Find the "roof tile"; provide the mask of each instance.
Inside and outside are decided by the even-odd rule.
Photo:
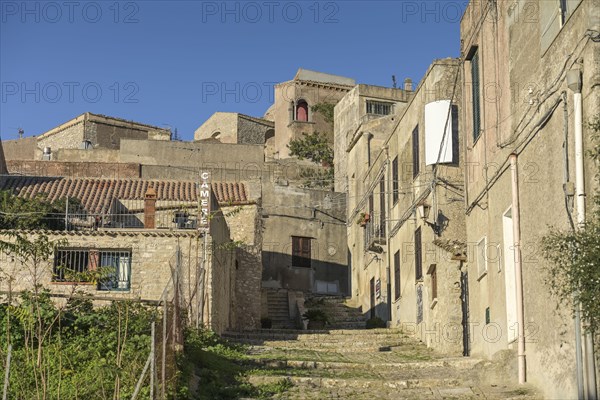
[[[143,200],[147,187],[153,187],[157,192],[157,200],[183,201],[198,201],[196,183],[192,181],[167,181],[163,180],[80,178],[29,176],[5,176],[0,181],[0,190],[11,190],[20,197],[31,198],[43,193],[51,201],[67,197],[78,198],[85,209],[93,213],[99,213],[108,209],[113,198],[124,200]],[[237,204],[246,204],[250,202],[244,183],[233,183],[213,182],[212,189],[218,203]]]

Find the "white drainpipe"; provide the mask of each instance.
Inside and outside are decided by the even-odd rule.
[[[517,160],[517,154],[511,154],[510,158],[512,187],[512,206],[513,230],[515,257],[515,269],[517,308],[518,340],[518,375],[519,383],[522,384],[526,382],[525,336],[523,293],[522,268],[520,226],[520,214]]]
[[[574,69],[567,72],[567,82],[569,89],[573,90],[574,112],[575,159],[575,176],[577,223],[577,229],[584,228],[586,211],[585,206],[585,185],[584,162],[583,137],[582,98],[582,84],[581,71],[578,69]],[[586,357],[587,396],[588,400],[593,400],[597,399],[593,338],[591,334],[587,331],[584,342]]]

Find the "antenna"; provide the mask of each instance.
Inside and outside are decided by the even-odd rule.
[[[21,127],[15,128],[17,127],[9,127],[9,129],[12,129],[17,130],[19,137],[19,139],[22,139],[24,135],[25,131]]]

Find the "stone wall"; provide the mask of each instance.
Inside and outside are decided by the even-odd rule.
[[[22,139],[8,140],[3,141],[4,153],[6,161],[15,160],[33,160],[36,158],[37,140],[35,137],[27,137]]]
[[[60,149],[79,149],[84,140],[90,141],[94,148],[113,149],[119,149],[121,139],[137,139],[166,141],[170,140],[171,135],[169,130],[149,125],[112,117],[89,113],[85,113],[63,124],[44,133],[37,138],[37,148],[42,149],[49,146],[54,151]]]
[[[266,121],[262,122],[257,119],[251,119],[244,115],[239,114],[238,117],[238,137],[237,142],[241,144],[264,144],[267,131],[274,129],[274,124]]]
[[[46,147],[50,147],[53,152],[59,149],[76,149],[80,147],[82,142],[85,138],[84,129],[85,125],[84,119],[77,119],[72,123],[68,123],[58,129],[53,130],[51,134],[46,133],[37,138],[37,145],[38,149],[43,149]]]
[[[231,240],[242,242],[235,245],[236,267],[235,295],[238,306],[236,312],[238,329],[254,329],[260,327],[260,298],[262,267],[262,255],[261,251],[262,237],[262,231],[260,227],[260,218],[257,205],[247,205],[236,207],[223,207],[223,213],[231,234]]]
[[[216,112],[209,117],[200,127],[198,127],[194,133],[194,140],[196,141],[213,138],[217,139],[222,143],[238,143],[238,113],[222,112]]]
[[[112,178],[140,178],[140,164],[124,163],[80,162],[44,161],[11,160],[7,162],[8,169],[9,173],[26,175],[43,176],[87,177]]]
[[[229,329],[237,329],[237,317],[238,301],[236,297],[236,264],[234,246],[231,242],[229,229],[221,211],[217,211],[210,221],[208,244],[211,256],[207,258],[206,269],[206,280],[207,296],[206,304],[210,328],[219,333]]]
[[[223,249],[222,243],[227,243],[227,232],[225,225],[211,227],[212,232],[207,241],[207,252],[203,250],[203,238],[193,233],[170,233],[153,230],[139,231],[126,231],[46,232],[50,240],[67,240],[60,247],[131,252],[130,290],[120,291],[98,290],[97,285],[52,282],[53,258],[43,261],[35,272],[30,265],[21,265],[18,258],[0,252],[0,271],[5,278],[10,276],[12,292],[30,289],[35,281],[47,287],[54,293],[68,295],[78,290],[103,298],[126,299],[152,301],[159,301],[164,293],[170,301],[174,292],[173,281],[178,282],[181,303],[187,307],[187,314],[190,322],[194,322],[197,314],[198,296],[196,281],[203,254],[208,258],[204,265],[206,270],[203,294],[204,304],[203,323],[218,332],[236,328],[234,287],[235,283],[235,267],[233,257]],[[6,292],[9,288],[7,279],[0,279],[0,291]],[[28,235],[29,239],[35,238],[37,233],[21,232]],[[6,235],[1,234],[2,240],[11,240]],[[179,251],[181,255],[177,263],[177,256]]]

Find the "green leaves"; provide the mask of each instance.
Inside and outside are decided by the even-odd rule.
[[[310,187],[328,187],[332,185],[334,176],[333,163],[334,153],[325,135],[316,132],[311,134],[304,134],[301,138],[291,140],[288,146],[291,156],[297,156],[300,160],[307,159],[317,164],[321,164],[324,168],[305,168],[300,171],[300,175],[305,181],[305,186]]]
[[[9,191],[0,191],[0,229],[20,229],[27,230],[36,229],[59,230],[64,229],[64,217],[66,206],[66,199],[60,199],[52,203],[48,201],[42,196],[36,196],[35,198],[27,199],[22,198]],[[70,199],[70,206],[75,206],[79,203],[77,199]]]
[[[554,228],[542,238],[542,249],[544,257],[551,262],[546,266],[546,280],[551,292],[559,298],[562,303],[574,305],[580,303],[583,317],[592,332],[597,332],[600,327],[600,192],[594,196],[594,209],[589,213],[584,227],[575,231],[561,231]],[[597,168],[596,179],[600,180],[600,118],[599,114],[587,125],[591,132],[592,141],[596,145],[587,153],[596,163]]]

